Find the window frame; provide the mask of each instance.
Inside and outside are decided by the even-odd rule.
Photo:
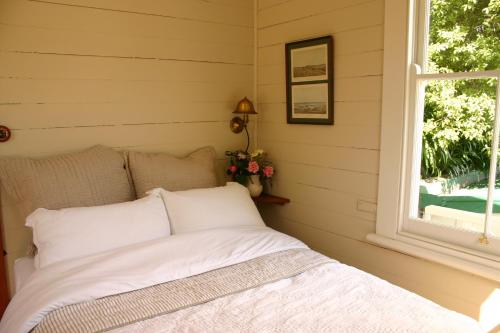
[[[422,54],[416,55],[416,51],[424,49],[416,47],[418,40],[422,40],[422,29],[415,31],[416,20],[422,20],[428,16],[423,14],[427,10],[421,1],[413,0],[386,0],[384,35],[384,62],[382,107],[380,166],[376,232],[367,236],[369,241],[385,247],[443,264],[500,282],[500,256],[465,247],[406,231],[402,228],[407,210],[405,197],[408,192],[408,170],[412,163],[407,157],[411,142],[407,136],[410,132],[409,123],[413,124],[409,117],[416,114],[408,112],[415,109],[416,98],[412,98],[412,91],[417,92],[416,80],[411,80],[411,75],[418,75],[418,70],[412,65],[415,55],[422,59]],[[422,74],[430,78],[435,74]]]
[[[486,211],[484,215],[486,220],[482,232],[476,232],[456,229],[425,222],[423,219],[411,216],[412,212],[416,212],[419,201],[418,189],[420,177],[420,158],[421,154],[423,105],[425,96],[425,81],[491,78],[496,78],[498,82],[497,87],[497,95],[500,95],[500,75],[498,70],[491,71],[446,73],[420,73],[419,66],[412,63],[409,70],[409,89],[408,93],[409,99],[407,114],[408,131],[407,136],[408,145],[406,153],[407,165],[404,176],[407,183],[405,187],[403,219],[400,224],[399,232],[404,231],[411,234],[426,236],[446,243],[462,245],[464,251],[494,260],[500,256],[500,240],[496,237],[486,238],[490,235],[489,228],[489,223],[492,217],[493,201],[493,191],[495,184],[498,147],[498,139],[500,120],[500,113],[499,100],[496,104],[495,116],[492,147],[497,147],[491,157],[490,164],[488,197]],[[427,60],[422,57],[416,61],[423,63]],[[479,242],[483,237],[487,244]],[[418,2],[423,3],[428,1],[421,0]]]

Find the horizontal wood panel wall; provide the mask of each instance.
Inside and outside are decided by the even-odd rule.
[[[499,285],[484,279],[439,265],[375,246],[366,242],[366,235],[375,231],[375,214],[377,198],[383,57],[384,0],[259,0],[257,10],[258,20],[258,74],[257,78],[259,107],[258,145],[268,151],[277,167],[276,179],[273,183],[273,192],[291,198],[291,203],[283,207],[267,209],[265,216],[267,222],[277,229],[298,237],[314,248],[343,262],[360,268],[422,295],[444,306],[479,319],[482,304]],[[284,43],[318,36],[334,35],[334,82],[335,126],[291,125],[286,124]]]
[[[229,120],[236,102],[246,95],[251,99],[254,89],[254,13],[252,0],[171,0],[167,1],[149,0],[133,1],[111,0],[0,0],[0,124],[8,126],[12,129],[12,138],[9,142],[0,144],[0,156],[39,156],[77,150],[98,143],[121,149],[131,149],[145,151],[165,151],[181,155],[201,146],[212,145],[217,149],[221,174],[225,150],[242,147],[246,140],[243,134],[235,135],[229,129]],[[25,254],[25,249],[16,245],[26,243],[27,233],[14,233],[4,242],[9,253],[9,267],[15,258]],[[4,216],[4,228],[24,228],[21,221],[14,223],[16,215],[2,197]]]

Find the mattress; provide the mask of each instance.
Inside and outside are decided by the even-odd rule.
[[[27,281],[32,274],[33,274],[35,270],[34,263],[34,257],[22,257],[15,260],[13,268],[14,274],[14,281],[15,293],[17,293]]]
[[[385,332],[483,332],[478,323],[471,318],[446,309],[428,300],[376,277],[316,253],[296,239],[263,226],[213,229],[176,235],[74,260],[60,262],[34,272],[10,303],[0,323],[0,332],[92,332],[111,331],[124,333],[153,332]]]

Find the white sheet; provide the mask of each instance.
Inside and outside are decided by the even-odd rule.
[[[472,319],[445,309],[423,298],[388,283],[371,275],[339,263],[333,263],[316,268],[295,277],[269,284],[125,327],[116,332],[291,332],[480,332],[478,324]],[[245,261],[266,254],[293,248],[305,248],[304,243],[265,227],[238,227],[229,229],[215,229],[172,236],[164,240],[157,240],[100,255],[58,264],[36,271],[10,304],[0,324],[0,332],[27,332],[39,322],[44,315],[53,309],[69,304],[145,287],[151,285],[197,274],[221,267]]]
[[[263,226],[250,227],[242,226],[223,229],[216,229],[176,235],[114,250],[98,255],[57,263],[38,270],[32,275],[21,290],[11,301],[0,323],[0,332],[10,333],[17,332],[28,332],[49,312],[62,306],[146,287],[152,285],[186,277],[245,261],[270,253],[295,248],[307,248],[302,242]]]
[[[34,272],[36,270],[34,264],[34,257],[23,257],[15,260],[13,267],[14,275],[14,280],[15,294],[22,288],[25,283]]]

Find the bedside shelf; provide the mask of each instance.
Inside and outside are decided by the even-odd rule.
[[[286,204],[290,202],[290,199],[282,197],[272,195],[268,194],[262,194],[258,197],[256,197],[252,198],[256,204],[267,204],[282,205]]]

